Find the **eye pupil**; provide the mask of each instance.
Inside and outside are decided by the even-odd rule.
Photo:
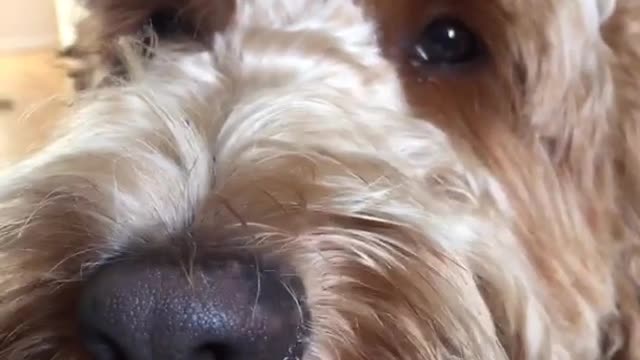
[[[160,9],[151,14],[149,20],[149,24],[160,38],[166,38],[178,35],[188,35],[189,29],[186,23],[179,16],[177,11],[173,9]]]
[[[476,58],[480,52],[480,46],[478,40],[471,30],[458,20],[446,18],[442,18],[434,21],[427,26],[421,35],[418,42],[415,47],[415,51],[419,62],[434,65],[452,65],[470,62]]]

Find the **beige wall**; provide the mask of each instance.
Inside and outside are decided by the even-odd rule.
[[[0,0],[0,51],[29,49],[54,47],[58,45],[58,37],[56,16],[56,12],[53,0]]]

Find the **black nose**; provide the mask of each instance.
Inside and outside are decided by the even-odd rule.
[[[81,298],[80,311],[80,322],[87,351],[97,360],[274,360],[301,358],[303,349],[305,312],[296,293],[301,294],[300,285],[276,270],[264,268],[252,259],[214,261],[193,267],[157,260],[146,259],[113,263],[95,274],[87,283]]]

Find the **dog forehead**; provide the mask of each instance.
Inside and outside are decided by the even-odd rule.
[[[309,28],[319,28],[331,26],[350,26],[364,22],[361,1],[353,0],[325,0],[321,1],[315,0],[235,0],[235,14],[234,18],[236,25],[251,27],[295,27],[299,25]]]
[[[580,7],[582,12],[586,14],[596,22],[601,22],[607,19],[614,11],[617,0],[578,0],[574,2],[568,2],[561,0],[489,0],[480,2],[473,0],[397,0],[393,1],[385,0],[356,0],[355,3],[368,9],[379,10],[375,13],[379,17],[384,17],[399,11],[414,15],[425,12],[434,13],[463,12],[468,11],[473,12],[473,16],[480,17],[488,16],[495,9],[500,9],[502,13],[518,16],[536,16],[540,17],[549,16],[552,12],[567,8]],[[482,7],[487,11],[476,11]]]

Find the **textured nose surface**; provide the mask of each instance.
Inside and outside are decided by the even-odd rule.
[[[293,294],[300,286],[290,282],[277,271],[262,268],[253,261],[235,260],[214,261],[191,269],[164,261],[137,260],[112,264],[98,272],[89,280],[81,298],[80,321],[87,350],[98,360],[279,360],[300,358],[302,353],[304,311]]]

